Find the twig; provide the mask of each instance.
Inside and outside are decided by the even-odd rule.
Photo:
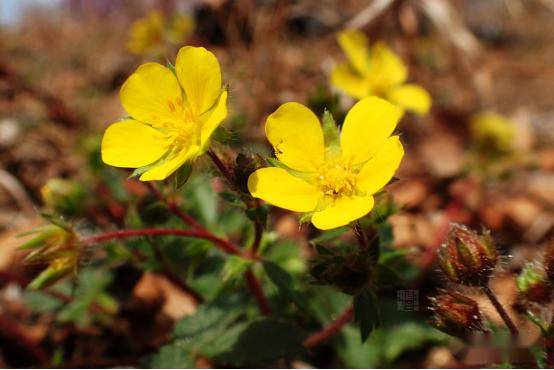
[[[22,185],[13,175],[5,170],[0,169],[0,186],[4,188],[14,199],[18,204],[22,211],[28,215],[33,215],[35,214],[32,201]]]
[[[342,327],[352,320],[353,316],[353,306],[349,306],[338,318],[326,327],[321,330],[310,335],[303,343],[306,348],[311,349],[315,347],[328,340],[342,329]]]
[[[512,335],[516,336],[520,333],[512,320],[509,316],[488,285],[483,285],[482,288],[484,292],[492,303],[496,310],[507,326],[512,334]]]
[[[358,13],[356,16],[346,23],[345,28],[351,28],[356,29],[365,27],[386,10],[389,6],[393,4],[395,0],[374,0],[370,5]]]

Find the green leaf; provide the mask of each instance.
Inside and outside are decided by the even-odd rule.
[[[322,122],[324,137],[325,146],[328,148],[331,147],[336,148],[340,148],[339,140],[340,136],[339,130],[331,113],[326,109],[325,110],[323,116]]]
[[[325,231],[315,238],[311,240],[311,243],[318,244],[334,239],[340,236],[351,229],[347,226],[343,226],[343,227],[336,228],[331,230]]]
[[[193,167],[190,163],[185,163],[184,165],[179,168],[176,172],[174,176],[174,188],[177,190],[181,189],[181,188],[189,179],[191,175]]]
[[[267,223],[268,207],[265,205],[262,206],[254,208],[248,208],[245,212],[248,218],[253,221],[260,223],[264,229]]]
[[[264,261],[263,264],[264,269],[270,279],[277,287],[282,295],[286,298],[292,301],[301,309],[305,310],[307,307],[307,302],[303,295],[298,291],[298,284],[290,274],[276,263],[269,261]]]
[[[243,205],[242,199],[237,194],[229,192],[223,192],[219,193],[219,195],[223,200],[235,206],[238,206]]]
[[[155,354],[147,360],[147,367],[155,369],[172,368],[170,369],[187,368],[195,368],[195,360],[188,351],[189,343],[183,340],[178,340],[164,346]]]
[[[222,126],[218,126],[214,131],[212,134],[211,138],[216,141],[224,144],[228,144],[232,142],[234,140],[232,132],[228,130]]]
[[[228,257],[225,263],[222,273],[222,280],[225,282],[241,277],[244,272],[252,265],[252,261],[243,258],[239,256],[232,255]]]
[[[234,295],[222,297],[208,304],[201,305],[193,315],[186,317],[178,322],[174,328],[173,337],[176,339],[195,339],[194,347],[201,346],[203,340],[214,338],[218,336],[227,329],[228,326],[235,321],[244,312],[242,304],[242,297]]]
[[[235,343],[230,351],[216,357],[216,360],[238,366],[266,365],[275,363],[278,359],[289,358],[304,355],[306,352],[302,344],[304,337],[304,333],[294,324],[274,319],[261,319],[250,323],[242,330]]]
[[[376,328],[381,325],[381,316],[378,304],[377,298],[374,292],[368,289],[366,289],[354,297],[354,313],[355,321],[359,324],[360,328],[361,341],[365,342],[369,336],[370,333]]]

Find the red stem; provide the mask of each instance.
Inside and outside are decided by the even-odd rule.
[[[103,242],[112,239],[119,239],[136,236],[153,235],[173,235],[203,239],[211,241],[219,247],[223,251],[227,253],[242,256],[241,251],[235,246],[229,242],[210,233],[203,230],[191,230],[169,229],[139,229],[137,230],[121,230],[103,233],[98,235],[87,237],[82,240],[85,244],[94,244]]]
[[[311,349],[315,347],[328,340],[340,331],[344,325],[351,321],[353,317],[353,306],[349,306],[338,318],[326,327],[321,330],[310,335],[303,343],[306,348]]]
[[[258,279],[255,276],[251,269],[249,269],[243,274],[246,280],[249,288],[256,298],[261,312],[266,316],[271,316],[272,312],[269,302]]]
[[[145,184],[151,191],[160,201],[164,202],[170,211],[178,217],[184,222],[194,228],[199,229],[203,229],[202,225],[196,221],[193,217],[188,214],[180,209],[174,200],[166,199],[160,191],[156,186],[149,182],[145,182]]]
[[[212,150],[208,150],[207,154],[209,155],[213,163],[232,186],[234,186],[233,179],[234,181],[234,177],[227,167],[216,154]]]

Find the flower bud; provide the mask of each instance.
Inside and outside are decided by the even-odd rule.
[[[431,304],[430,309],[434,312],[434,316],[430,324],[442,331],[451,335],[463,337],[473,331],[486,331],[483,326],[483,320],[477,303],[470,298],[462,294],[454,292],[449,292],[441,290],[439,295],[430,298]]]
[[[47,181],[47,182],[41,189],[41,194],[46,208],[63,215],[74,215],[78,214],[82,211],[86,194],[84,188],[79,184],[75,182],[58,178],[54,178]]]
[[[543,303],[549,302],[552,294],[552,287],[548,279],[545,269],[537,263],[529,263],[524,266],[516,281],[518,292],[521,298],[528,302]]]
[[[318,252],[318,256],[310,261],[310,273],[315,280],[316,284],[336,286],[338,289],[347,294],[355,295],[369,285],[373,276],[374,262],[369,254],[359,250],[359,248],[351,248],[347,246],[329,248],[320,245],[316,246]]]
[[[39,234],[19,248],[24,250],[31,249],[33,250],[25,257],[24,262],[30,264],[44,264],[48,267],[40,273],[28,286],[31,289],[40,289],[50,285],[74,271],[78,263],[81,250],[78,235],[72,230],[61,225],[51,224],[38,228],[30,233]]]
[[[480,235],[470,230],[463,225],[452,223],[446,241],[438,250],[438,262],[444,274],[453,282],[470,286],[481,286],[486,284],[496,265],[498,256],[494,245],[492,239],[488,233],[484,233]]]

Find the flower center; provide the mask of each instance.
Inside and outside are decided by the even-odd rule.
[[[195,145],[200,145],[201,129],[201,122],[195,111],[194,106],[184,106],[182,99],[179,98],[173,101],[171,100],[166,101],[171,112],[175,113],[180,118],[174,121],[164,124],[164,131],[165,139],[173,146],[180,150]]]
[[[322,165],[318,168],[318,173],[317,177],[319,186],[322,192],[327,196],[335,198],[345,195],[349,196],[354,194],[356,185],[356,175],[350,164],[343,160],[340,159],[327,162]]]

